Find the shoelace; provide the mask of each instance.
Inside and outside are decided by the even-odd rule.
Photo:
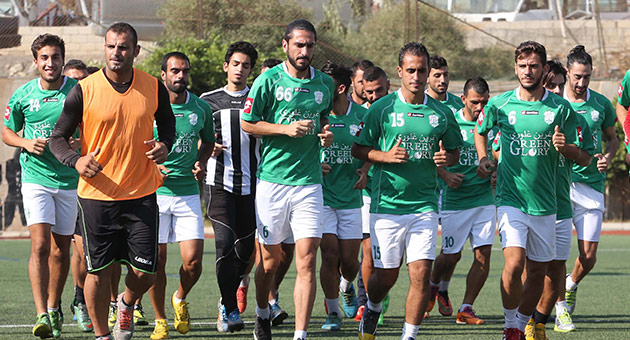
[[[180,321],[186,321],[189,319],[188,308],[187,310],[188,304],[187,302],[183,302],[177,305],[177,315],[180,315]],[[226,312],[224,308],[222,311],[222,312],[225,317]]]
[[[133,317],[133,309],[129,310],[125,309],[121,309],[123,310],[120,310],[120,317],[119,324],[121,329],[129,330],[131,326],[131,322]]]
[[[160,333],[165,333],[167,329],[168,325],[167,323],[163,322],[157,322],[156,325],[155,331],[153,332]]]
[[[351,304],[353,299],[353,295],[350,293],[343,292],[342,296],[344,300],[344,302],[348,305],[350,305]]]
[[[559,317],[561,322],[564,324],[572,323],[571,317],[569,313],[566,311],[564,311]]]

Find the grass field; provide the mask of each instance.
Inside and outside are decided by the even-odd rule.
[[[579,330],[569,334],[561,334],[553,331],[553,322],[548,325],[548,339],[630,339],[630,315],[626,306],[630,305],[630,235],[603,235],[596,267],[580,286],[577,307],[574,321]],[[0,245],[0,307],[0,340],[35,339],[30,333],[35,314],[27,272],[27,264],[30,245],[29,240],[1,240]],[[461,326],[455,324],[455,317],[443,317],[436,313],[423,323],[418,339],[501,339],[503,323],[503,312],[500,300],[499,281],[503,260],[499,247],[495,245],[489,278],[475,305],[476,313],[487,321],[484,326]],[[217,333],[215,325],[219,293],[214,270],[214,240],[207,239],[204,256],[204,273],[188,298],[193,325],[190,334],[184,335],[171,331],[171,339],[213,339],[225,337],[232,339],[252,339],[254,311],[254,291],[250,289],[248,307],[242,318],[246,321],[245,331],[233,334]],[[378,339],[399,339],[404,317],[404,303],[408,286],[406,270],[401,270],[401,278],[391,292],[391,305],[385,319],[385,325],[378,330]],[[309,331],[309,339],[356,339],[357,322],[348,319],[343,322],[341,332],[322,332],[320,327],[324,320],[323,294],[319,288]],[[452,280],[449,291],[454,308],[458,308],[463,294],[465,276],[472,260],[471,253],[467,248]],[[93,335],[80,332],[72,320],[68,305],[72,298],[72,281],[69,276],[63,298],[63,306],[66,319],[61,339],[93,339]],[[169,252],[167,297],[175,289],[178,278],[178,246],[170,245]],[[293,316],[292,295],[295,273],[292,269],[288,274],[280,293],[282,307]],[[274,338],[291,339],[293,332],[291,317],[284,325],[273,329]],[[149,339],[153,326],[136,327],[135,339]],[[149,320],[153,320],[152,308],[147,295],[144,305]],[[576,257],[575,242],[571,262]],[[172,323],[172,310],[166,310]]]

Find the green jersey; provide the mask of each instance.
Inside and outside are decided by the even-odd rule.
[[[166,161],[162,164],[168,171],[167,175],[162,186],[156,190],[156,194],[168,196],[178,196],[199,195],[199,188],[196,180],[192,172],[195,163],[198,159],[198,146],[199,140],[205,143],[215,143],[213,119],[212,118],[212,111],[208,103],[191,93],[187,91],[187,97],[185,103],[181,104],[171,104],[172,109],[176,120],[176,138],[171,150]],[[154,127],[154,136],[158,136],[157,127]]]
[[[498,126],[501,133],[500,144],[501,155],[497,173],[497,206],[513,206],[530,215],[551,215],[557,212],[556,187],[556,176],[559,154],[551,143],[556,125],[565,135],[567,144],[575,144],[577,137],[577,121],[569,103],[562,98],[546,90],[541,101],[532,102],[520,100],[519,88],[491,98],[478,118],[477,127],[479,134],[486,135],[494,126]]]
[[[570,102],[572,107],[578,115],[584,117],[589,126],[592,135],[593,145],[597,153],[602,153],[602,144],[603,130],[610,127],[614,127],[616,119],[616,113],[610,101],[604,96],[587,88],[587,97],[586,101],[577,103],[575,102]],[[584,183],[603,194],[605,186],[605,173],[600,172],[597,168],[597,162],[593,161],[590,165],[586,167],[575,164],[573,167],[572,180],[574,182]],[[568,99],[565,93],[565,99]]]
[[[326,163],[331,166],[331,170],[323,179],[323,191],[324,205],[337,209],[350,209],[359,208],[363,205],[361,190],[357,190],[352,188],[358,179],[357,171],[363,163],[357,159],[352,157],[351,150],[353,143],[357,140],[361,127],[361,121],[367,110],[351,101],[346,114],[339,116],[334,114],[329,116],[329,121],[330,129],[334,135],[334,143],[329,147],[323,148],[321,154],[322,163]]]
[[[495,205],[494,192],[490,182],[490,177],[484,178],[477,176],[477,170],[479,163],[474,138],[475,121],[468,121],[464,116],[462,108],[455,113],[455,118],[459,126],[464,145],[460,149],[460,157],[457,165],[445,169],[452,173],[460,173],[466,175],[460,186],[456,189],[450,188],[443,180],[439,180],[442,190],[441,210],[464,210],[482,206],[491,205]],[[488,153],[491,154],[491,145],[494,141],[494,137],[496,133],[496,128],[488,133]]]
[[[627,106],[626,107],[630,106],[630,69],[629,69],[624,76],[624,77],[618,89],[618,103],[623,106]]]
[[[321,129],[320,118],[327,118],[332,108],[332,99],[335,87],[332,78],[310,66],[310,79],[300,79],[290,76],[284,62],[265,72],[255,80],[245,104],[242,119],[249,122],[264,121],[275,124],[288,125],[296,121],[309,120],[313,122],[314,127],[306,136],[299,138],[294,138],[284,135],[263,136],[261,140],[261,158],[257,173],[258,178],[265,181],[286,185],[303,185],[318,184],[322,182],[322,177],[320,161],[320,141],[317,135]]]
[[[437,211],[438,189],[436,166],[433,160],[433,154],[439,150],[439,141],[441,140],[445,149],[453,150],[462,146],[462,140],[457,123],[449,109],[438,101],[425,94],[423,104],[414,105],[405,101],[400,89],[380,99],[371,106],[366,115],[364,125],[357,143],[361,145],[370,146],[383,151],[388,151],[401,139],[401,147],[405,148],[410,157],[406,163],[399,164],[377,163],[373,165],[372,191],[370,212],[401,215],[433,211]]]
[[[453,113],[454,114],[458,111],[462,109],[464,106],[462,101],[461,98],[449,92],[446,92],[446,99],[445,101],[441,101],[441,103],[447,106]]]
[[[30,81],[16,90],[10,100],[5,110],[4,123],[6,127],[17,133],[23,129],[23,135],[24,139],[49,138],[62,111],[65,99],[70,90],[77,84],[76,80],[64,76],[63,85],[57,90],[45,90],[41,87],[39,78]],[[20,164],[22,168],[22,182],[38,184],[48,188],[71,190],[76,189],[79,176],[77,171],[60,163],[51,152],[48,145],[46,145],[43,155],[37,155],[24,150],[20,155]]]

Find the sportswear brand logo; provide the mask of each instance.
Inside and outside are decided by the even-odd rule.
[[[577,126],[577,130],[579,141],[581,142],[583,141],[582,128],[579,126]]]
[[[248,97],[246,100],[244,107],[244,113],[249,114],[251,114],[251,108],[253,103],[253,99]]]
[[[295,87],[294,89],[294,93],[295,92],[310,93],[310,90],[306,88]]]
[[[44,97],[43,102],[57,102],[60,100],[57,98],[45,98]]]
[[[539,111],[529,110],[525,110],[521,111],[521,114],[524,115],[538,115],[539,113]]]
[[[482,110],[479,115],[477,120],[479,128],[480,126],[481,128],[484,119],[485,117],[485,109],[482,109]]]
[[[323,92],[319,91],[315,91],[314,94],[315,101],[317,104],[321,104],[323,101]]]
[[[334,124],[330,124],[330,128],[341,128],[345,127],[345,124],[343,123],[332,123]]]
[[[9,106],[6,106],[5,112],[4,116],[5,120],[9,120],[11,112],[11,110]]]
[[[361,121],[357,128],[356,133],[354,133],[354,136],[359,137],[360,133],[364,126],[364,122],[362,121]],[[356,125],[352,125],[350,128],[350,132],[353,133],[353,127]]]
[[[621,83],[618,88],[618,96],[621,97],[623,92],[623,87]]]
[[[589,111],[585,110],[576,110],[576,113],[583,114],[585,114]]]
[[[137,255],[134,259],[135,261],[148,265],[152,265],[152,261],[142,258],[138,256]]]
[[[410,117],[415,117],[424,118],[424,114],[422,113],[409,112],[408,114],[407,112],[407,116]]]

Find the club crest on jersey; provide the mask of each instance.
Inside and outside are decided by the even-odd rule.
[[[555,118],[555,113],[551,111],[548,111],[544,112],[544,121],[548,124],[554,123],[553,122]]]
[[[597,122],[599,119],[600,114],[599,111],[595,110],[594,110],[590,112],[591,116],[591,119],[594,121],[592,122]]]
[[[189,115],[189,121],[191,125],[195,126],[197,124],[198,120],[198,116],[194,112]]]
[[[353,124],[349,126],[349,131],[350,135],[354,136],[358,136],[360,131],[362,127],[362,125],[359,125]]]
[[[431,126],[435,128],[436,127],[439,125],[439,117],[436,115],[433,114],[429,116],[429,123]]]
[[[244,107],[244,113],[249,114],[251,114],[251,110],[253,101],[253,99],[248,97],[246,100]]]
[[[510,111],[508,115],[508,121],[510,125],[514,125],[516,122],[516,111]]]
[[[4,117],[6,121],[7,120],[10,118],[11,110],[9,106],[6,106]]]
[[[317,104],[321,104],[323,101],[323,92],[319,91],[315,91],[314,93],[314,97],[315,101]]]

